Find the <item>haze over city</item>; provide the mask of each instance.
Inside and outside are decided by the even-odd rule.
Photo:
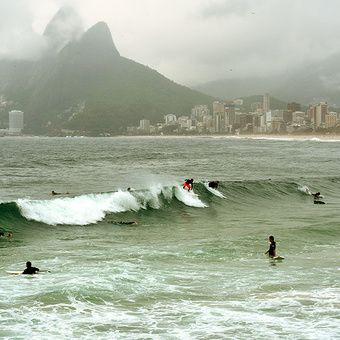
[[[122,56],[153,68],[168,78],[178,83],[189,86],[225,78],[242,78],[263,75],[279,75],[303,65],[324,59],[340,52],[340,41],[338,16],[340,5],[339,1],[282,1],[256,0],[222,1],[188,0],[184,2],[178,0],[155,2],[145,0],[117,2],[78,0],[69,1],[55,0],[24,0],[10,1],[6,0],[0,2],[0,57],[27,59],[36,57],[43,45],[42,35],[46,26],[61,6],[72,6],[80,16],[85,30],[99,21],[105,21],[110,28],[115,45]]]

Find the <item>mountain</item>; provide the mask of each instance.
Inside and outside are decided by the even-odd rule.
[[[118,134],[126,130],[126,126],[139,125],[140,119],[149,119],[152,124],[164,121],[164,115],[170,114],[183,115],[190,115],[192,106],[205,103],[210,106],[217,98],[177,84],[148,67],[122,57],[115,46],[107,23],[99,22],[84,33],[74,11],[61,9],[47,26],[43,36],[46,40],[48,48],[38,61],[0,60],[0,95],[4,94],[7,100],[15,103],[9,109],[23,109],[25,116],[25,132],[37,134],[55,134],[62,129],[86,131],[90,135],[98,135],[104,133]]]
[[[47,25],[43,34],[43,37],[46,38],[50,53],[53,51],[58,53],[62,48],[72,41],[80,39],[84,32],[81,20],[75,10],[71,7],[62,7]]]
[[[244,78],[246,79],[223,79],[206,83],[191,88],[212,96],[216,96],[224,98],[226,97],[230,100],[234,100],[241,97],[268,93],[272,96],[288,102],[299,102],[304,105],[314,104],[324,100],[330,104],[335,104],[340,108],[340,55],[336,54],[326,59],[315,62],[310,62],[303,67],[298,69],[293,69],[289,72],[279,76]]]

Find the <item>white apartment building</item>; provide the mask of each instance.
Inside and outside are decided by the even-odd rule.
[[[172,122],[176,122],[177,118],[176,119],[176,115],[172,114],[167,114],[169,115],[164,116],[165,122],[165,124],[168,124]]]
[[[140,120],[140,130],[145,133],[149,133],[150,131],[150,120],[149,120],[143,119],[145,120]]]
[[[11,135],[15,135],[20,134],[24,126],[24,113],[21,111],[17,110],[13,110],[9,112],[9,134]]]

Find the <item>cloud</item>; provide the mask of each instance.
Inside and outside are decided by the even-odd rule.
[[[322,2],[315,0],[287,0],[283,1],[261,0],[164,0],[160,1],[142,0],[126,0],[121,2],[82,0],[65,1],[61,0],[2,0],[0,4],[0,37],[1,41],[0,54],[33,56],[35,48],[42,48],[40,38],[46,26],[61,6],[70,3],[81,17],[85,30],[100,21],[105,21],[110,28],[115,45],[122,56],[149,66],[172,80],[184,85],[193,85],[218,79],[266,75],[274,76],[288,71],[312,61],[320,60],[340,52],[340,38],[337,14],[340,10],[340,2],[336,0]]]
[[[216,18],[229,18],[233,16],[243,17],[249,14],[257,14],[261,12],[261,8],[264,1],[254,0],[246,0],[230,1],[212,1],[207,4],[204,4],[199,12],[203,19]]]
[[[16,2],[4,0],[1,4],[0,13],[0,55],[5,56],[10,56],[16,58],[26,55],[30,58],[34,57],[35,51],[40,48],[41,40],[39,36],[34,31],[31,24],[32,24],[33,17],[30,13],[28,4],[24,1],[16,1]]]

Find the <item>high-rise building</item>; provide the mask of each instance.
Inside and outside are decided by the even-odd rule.
[[[314,129],[316,129],[320,127],[320,125],[325,123],[325,117],[327,113],[328,109],[327,104],[326,102],[322,102],[317,105],[315,110],[314,125]]]
[[[177,118],[176,119],[176,115],[172,114],[167,114],[169,115],[164,116],[165,122],[165,124],[169,124],[171,122],[176,122]]]
[[[24,113],[21,111],[17,110],[13,110],[9,112],[9,134],[11,135],[20,134],[24,126]]]
[[[325,127],[328,128],[335,126],[337,123],[337,114],[336,112],[332,112],[326,115],[325,116]]]
[[[224,103],[225,121],[226,130],[228,130],[227,127],[234,124],[236,120],[235,119],[235,103],[233,102],[227,102],[225,103]]]
[[[283,121],[287,123],[290,122],[294,121],[293,120],[292,111],[290,110],[285,110],[283,113]]]
[[[200,117],[205,115],[209,115],[210,114],[210,110],[209,110],[207,105],[195,105],[195,107],[191,109],[191,114],[197,116],[195,117]]]
[[[150,131],[150,120],[149,120],[143,119],[145,120],[140,120],[140,130],[145,133],[149,133]]]
[[[223,114],[224,112],[224,104],[217,101],[216,101],[214,102],[213,103],[213,114]]]
[[[221,132],[221,124],[222,118],[221,114],[214,114],[213,119],[213,132],[216,133]]]
[[[293,103],[288,103],[287,106],[287,110],[289,110],[293,112],[302,110],[301,109],[301,104],[296,102],[291,102]]]
[[[270,109],[270,97],[268,93],[265,93],[263,96],[263,108],[264,112],[269,111]]]
[[[307,111],[307,115],[309,119],[313,122],[314,122],[314,120],[316,108],[315,106],[311,106]]]

